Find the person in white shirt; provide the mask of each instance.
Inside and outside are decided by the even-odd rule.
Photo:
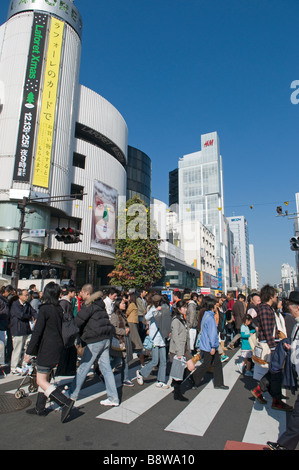
[[[114,303],[118,295],[118,291],[114,288],[113,287],[109,289],[108,294],[104,300],[106,310],[109,317],[110,320],[110,318],[114,307]]]

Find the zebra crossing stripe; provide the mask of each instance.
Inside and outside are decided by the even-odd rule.
[[[97,417],[97,418],[101,419],[114,421],[122,423],[129,424],[139,417],[155,405],[173,391],[171,387],[168,389],[157,388],[154,384],[144,389],[136,395],[125,401],[120,404],[120,406],[112,408]]]
[[[210,381],[205,387],[192,401],[164,430],[167,431],[198,436],[203,436],[231,391],[234,385],[240,376],[233,356],[223,369],[224,383],[229,386],[229,390],[214,389],[213,381]]]
[[[253,407],[242,442],[262,445],[269,441],[277,442],[278,437],[286,430],[286,412],[271,409],[272,398],[267,391],[264,395],[267,401],[267,405],[262,405],[256,400]],[[284,389],[282,394],[285,394]]]

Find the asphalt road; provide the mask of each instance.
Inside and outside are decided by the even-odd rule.
[[[0,450],[94,450],[101,451],[99,457],[102,463],[133,465],[133,461],[111,461],[127,453],[130,457],[135,455],[149,465],[165,463],[159,453],[175,457],[179,451],[182,460],[168,463],[193,464],[190,460],[198,458],[198,450],[223,450],[230,444],[244,449],[249,444],[260,450],[265,445],[267,440],[276,440],[280,432],[285,429],[287,417],[285,412],[272,410],[270,395],[266,407],[256,403],[250,392],[257,382],[251,377],[240,376],[234,361],[238,356],[238,351],[229,351],[230,360],[224,364],[224,373],[225,383],[230,386],[229,391],[214,390],[211,374],[207,374],[203,383],[198,389],[189,388],[184,392],[189,402],[180,402],[173,399],[172,389],[166,390],[155,388],[156,377],[151,375],[141,388],[134,379],[134,387],[121,387],[118,373],[116,378],[121,401],[120,407],[110,408],[100,405],[100,400],[106,397],[104,384],[96,376],[90,375],[68,421],[62,425],[60,421],[60,411],[51,404],[48,416],[40,417],[27,414],[25,409],[1,414],[0,437]],[[12,397],[22,378],[9,375],[0,379],[0,397],[7,396]],[[161,457],[160,461],[147,462],[148,455],[153,455],[154,450]],[[131,379],[135,377],[138,362],[134,362],[130,368]],[[63,385],[73,378],[56,378],[57,383]],[[289,405],[297,399],[287,391]],[[29,394],[29,398],[34,406],[37,394]]]

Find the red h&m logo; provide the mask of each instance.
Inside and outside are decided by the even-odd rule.
[[[212,146],[214,141],[213,140],[209,140],[205,142],[204,147]]]

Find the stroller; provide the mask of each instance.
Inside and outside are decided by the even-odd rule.
[[[26,368],[26,372],[24,377],[20,384],[15,393],[15,398],[20,399],[27,395],[25,391],[22,387],[28,383],[29,383],[29,385],[28,389],[29,393],[33,393],[37,392],[38,388],[38,386],[36,380],[36,365],[35,360],[32,360],[30,366],[29,364]]]

